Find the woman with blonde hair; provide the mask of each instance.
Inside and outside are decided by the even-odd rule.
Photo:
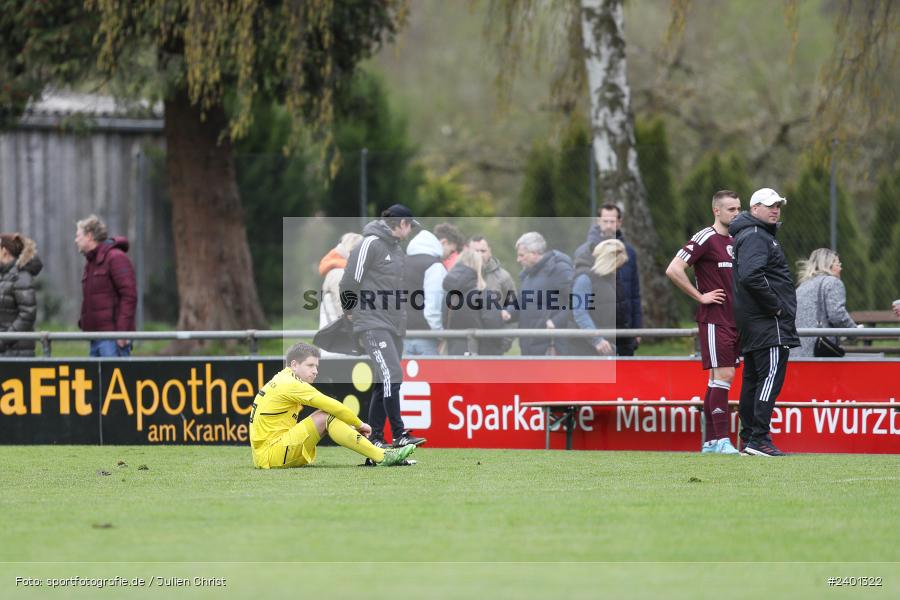
[[[796,324],[797,328],[809,328],[856,327],[857,325],[846,310],[846,289],[840,278],[842,269],[841,261],[837,253],[827,248],[820,248],[813,251],[807,260],[798,261],[797,313]],[[791,349],[791,357],[813,357],[816,337],[805,336],[800,338],[802,346]],[[831,338],[836,344],[838,338]]]
[[[592,251],[590,263],[585,255],[576,260],[573,287],[573,297],[574,305],[571,312],[576,328],[585,329],[630,329],[628,314],[628,303],[623,286],[618,284],[617,275],[622,266],[628,261],[627,251],[623,243],[615,238],[599,242]],[[634,342],[633,338],[608,339],[601,337],[573,339],[570,343],[572,355],[600,355],[629,354],[633,352]]]
[[[457,261],[470,268],[475,273],[475,289],[480,290],[484,290],[487,285],[483,276],[483,259],[481,254],[472,250],[467,249],[458,255]]]
[[[17,333],[34,331],[37,308],[34,278],[42,269],[42,261],[38,258],[35,242],[19,233],[0,234],[0,331]],[[0,356],[12,357],[16,356],[27,357],[34,356],[34,341],[0,341]]]
[[[322,258],[319,264],[319,274],[324,277],[320,307],[320,329],[340,318],[343,312],[341,306],[339,285],[344,272],[349,254],[363,239],[362,235],[352,232],[342,234],[338,245]]]
[[[445,300],[443,306],[443,314],[444,328],[448,330],[481,329],[493,329],[502,327],[502,320],[499,310],[491,308],[486,301],[483,258],[480,253],[470,248],[466,248],[459,254],[455,263],[444,279]],[[477,353],[488,355],[502,354],[503,339],[478,339]],[[447,354],[459,356],[468,354],[468,341],[463,338],[450,338],[447,343]]]

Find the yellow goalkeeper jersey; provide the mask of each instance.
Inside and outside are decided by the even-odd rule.
[[[250,417],[250,440],[253,450],[265,448],[298,423],[299,416],[304,406],[310,406],[324,411],[334,416],[352,427],[357,427],[363,423],[348,407],[334,399],[323,394],[311,385],[297,378],[289,368],[285,368],[273,377],[258,393],[254,400]]]

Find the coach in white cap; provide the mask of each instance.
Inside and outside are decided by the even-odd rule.
[[[761,456],[783,456],[782,452],[773,444],[770,434],[770,422],[774,404],[784,382],[790,348],[801,345],[795,324],[797,302],[793,278],[784,253],[776,238],[780,223],[781,211],[788,201],[771,188],[762,188],[752,194],[749,204],[749,212],[742,212],[729,224],[729,232],[734,238],[734,312],[744,358],[744,366],[739,409],[741,424],[741,441],[745,454]]]

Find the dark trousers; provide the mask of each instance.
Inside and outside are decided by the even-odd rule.
[[[752,442],[757,443],[770,442],[770,422],[776,399],[781,390],[785,379],[789,351],[786,347],[775,346],[744,353],[744,361],[742,387],[739,404],[741,427],[740,435],[743,445]]]
[[[403,347],[401,337],[386,330],[370,330],[361,335],[361,342],[372,362],[375,374],[369,409],[369,424],[372,428],[372,439],[383,439],[386,416],[390,423],[392,434],[396,439],[404,430],[400,407],[400,389],[403,374],[400,359]]]

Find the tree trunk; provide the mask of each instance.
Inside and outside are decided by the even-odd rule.
[[[630,91],[627,80],[622,0],[582,0],[582,32],[591,102],[591,122],[594,156],[598,169],[598,187],[603,201],[617,204],[623,207],[627,240],[635,247],[638,257],[645,327],[670,325],[671,288],[664,274],[665,265],[658,264],[655,258],[660,241],[653,224],[644,186],[638,165],[634,131],[634,121],[630,103]]]
[[[237,186],[232,144],[228,140],[218,141],[226,126],[226,117],[221,106],[207,111],[204,118],[183,89],[165,101],[165,133],[167,148],[167,171],[172,210],[179,307],[178,330],[222,330],[263,328],[265,323],[255,284],[242,207]],[[197,344],[187,344],[184,351]]]

